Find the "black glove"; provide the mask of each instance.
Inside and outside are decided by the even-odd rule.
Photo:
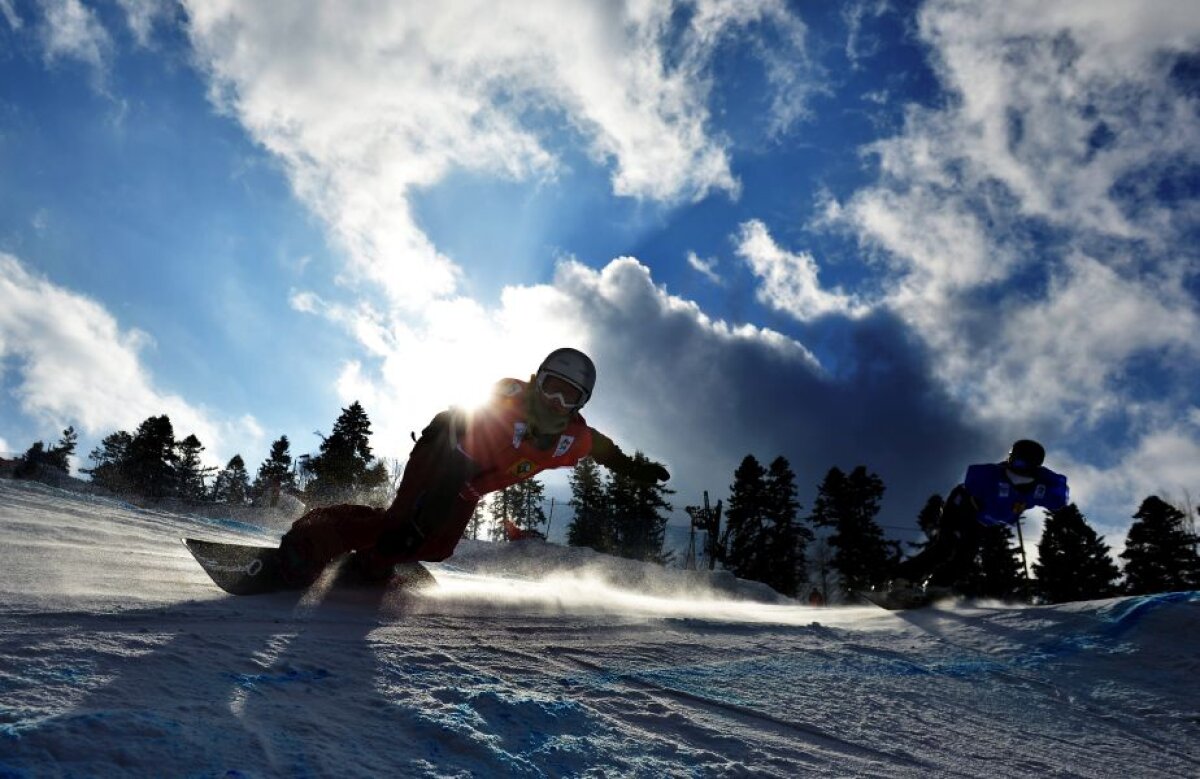
[[[666,468],[660,464],[655,462],[637,462],[635,461],[629,470],[629,475],[633,480],[643,484],[651,485],[669,480],[670,475]]]

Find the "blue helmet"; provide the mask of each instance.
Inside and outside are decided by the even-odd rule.
[[[1015,442],[1012,446],[1005,462],[1008,468],[1018,475],[1027,476],[1033,475],[1044,462],[1045,454],[1045,449],[1040,443],[1027,439],[1022,439]]]

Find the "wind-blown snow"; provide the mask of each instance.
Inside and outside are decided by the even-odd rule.
[[[36,484],[0,481],[0,776],[780,776],[1195,776],[1200,774],[1200,594],[1186,593],[1035,608],[963,603],[899,615],[868,607],[813,609],[728,577],[671,571],[550,545],[466,543],[446,564],[431,566],[439,586],[425,591],[346,589],[321,582],[307,594],[235,598],[215,589],[178,540],[183,536],[273,542],[279,534],[245,524],[155,511]]]

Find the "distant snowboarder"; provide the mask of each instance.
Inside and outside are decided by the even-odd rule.
[[[1042,466],[1046,450],[1036,441],[1024,439],[1014,442],[1006,459],[999,463],[969,465],[963,482],[952,490],[945,503],[929,546],[920,553],[900,564],[891,589],[900,590],[923,585],[926,590],[952,591],[968,576],[982,540],[981,530],[984,526],[1015,525],[1025,510],[1038,506],[1054,511],[1066,506],[1069,499],[1066,477]]]
[[[295,521],[280,543],[283,577],[291,587],[303,587],[315,580],[331,560],[353,550],[350,562],[366,580],[386,580],[395,564],[414,561],[441,561],[452,555],[481,496],[529,478],[546,469],[570,467],[588,455],[611,470],[647,484],[670,479],[663,465],[631,459],[608,437],[588,426],[579,412],[591,397],[597,373],[591,358],[576,349],[561,348],[549,353],[529,382],[509,378],[499,381],[488,404],[472,413],[454,407],[433,417],[412,450],[394,501],[387,510],[360,505],[344,504],[314,509]]]

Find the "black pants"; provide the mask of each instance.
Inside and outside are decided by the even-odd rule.
[[[473,464],[452,444],[464,433],[465,421],[457,411],[446,411],[434,418],[412,450],[395,499],[387,510],[362,505],[344,504],[314,509],[296,520],[281,540],[289,580],[302,583],[312,582],[332,559],[353,550],[377,554],[381,562],[442,561],[452,554],[478,502],[478,495],[469,490],[468,482],[474,475]]]
[[[963,486],[959,485],[952,490],[945,503],[933,538],[928,546],[917,555],[901,563],[897,569],[897,576],[918,584],[928,579],[928,585],[942,587],[953,587],[965,580],[970,573],[981,545],[983,528],[978,519],[971,497]]]

